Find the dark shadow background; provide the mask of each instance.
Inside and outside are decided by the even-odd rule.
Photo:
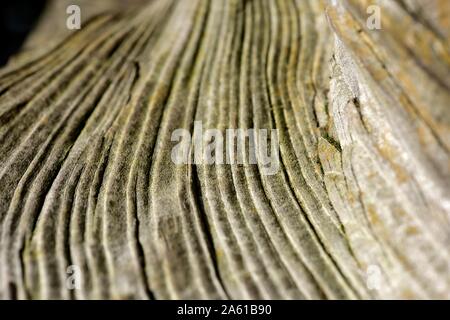
[[[0,47],[0,67],[4,65],[8,60],[8,58],[19,50],[24,42],[27,36],[31,31],[35,25],[45,6],[46,0],[3,0],[0,6],[0,34],[1,38]]]

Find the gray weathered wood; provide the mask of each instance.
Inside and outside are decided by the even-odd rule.
[[[418,0],[378,1],[381,11],[381,30],[368,30],[366,23],[370,1],[262,0],[258,1],[204,0],[181,0],[125,1],[64,1],[52,1],[25,47],[0,73],[0,298],[41,299],[176,299],[180,298],[295,299],[450,298],[450,85],[449,2],[445,0],[422,1]],[[278,128],[281,166],[276,175],[262,175],[259,165],[175,165],[171,159],[171,133],[178,128],[191,129],[197,119],[207,128]],[[65,7],[69,2],[82,6],[83,28],[77,32],[65,29]],[[72,291],[67,285],[69,265],[81,268],[81,288]]]

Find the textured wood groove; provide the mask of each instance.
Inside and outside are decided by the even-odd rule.
[[[65,29],[65,1],[50,1],[42,20],[21,51],[0,72],[0,299],[310,299],[450,298],[450,82],[449,3],[445,0],[358,1],[272,0],[166,0],[104,1],[100,5],[78,0],[83,14],[83,28],[77,32]],[[201,121],[204,129],[278,129],[281,168],[273,175],[264,175],[262,165],[176,164],[171,160],[171,133],[180,128],[194,132],[194,121]],[[381,9],[382,30],[368,30],[366,8],[376,2]],[[81,269],[81,288],[74,290],[67,288],[68,267],[74,265]],[[370,287],[374,268],[377,273],[377,288]]]

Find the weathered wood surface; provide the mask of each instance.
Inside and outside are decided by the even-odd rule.
[[[259,1],[197,0],[142,0],[123,7],[124,1],[104,1],[93,7],[93,1],[69,1],[82,7],[83,25],[79,32],[65,30],[65,1],[53,1],[22,52],[0,71],[0,298],[42,299],[209,298],[306,298],[310,299],[397,298],[450,298],[450,42],[450,12],[448,0],[380,1],[382,30],[368,30],[366,8],[374,1],[263,0]],[[280,143],[281,168],[276,175],[262,175],[257,165],[175,165],[171,160],[171,133],[178,128],[192,129],[194,120],[201,120],[207,128],[278,128]],[[73,264],[81,268],[81,289],[67,289],[67,268]]]

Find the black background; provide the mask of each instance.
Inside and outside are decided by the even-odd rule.
[[[8,58],[19,50],[25,40],[27,35],[35,25],[45,6],[46,0],[2,0],[0,7],[0,35],[1,39],[0,44],[0,66],[3,66],[8,60]]]

